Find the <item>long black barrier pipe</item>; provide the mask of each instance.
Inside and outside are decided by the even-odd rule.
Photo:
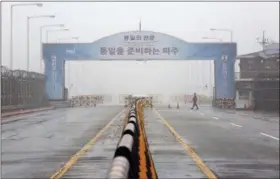
[[[129,110],[127,123],[125,124],[124,129],[116,150],[114,156],[111,168],[108,175],[109,179],[117,178],[122,179],[128,178],[139,179],[157,179],[157,175],[154,168],[154,166],[152,170],[150,164],[152,160],[150,155],[144,155],[150,152],[148,148],[146,136],[143,132],[143,127],[139,118],[139,108],[141,104],[141,100],[138,100],[131,105]],[[153,166],[153,161],[151,165]],[[145,154],[142,153],[145,152]]]

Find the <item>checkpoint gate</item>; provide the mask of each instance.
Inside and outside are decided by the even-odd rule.
[[[235,99],[234,71],[234,63],[237,53],[237,43],[203,43],[187,42],[179,38],[162,33],[149,31],[130,31],[128,32],[123,32],[104,37],[91,43],[43,43],[43,57],[45,65],[46,85],[46,90],[49,100],[63,100],[64,96],[65,80],[65,61],[76,60],[80,61],[95,60],[105,61],[108,60],[190,60],[214,60],[215,89],[214,93],[216,99],[222,99],[224,98]]]

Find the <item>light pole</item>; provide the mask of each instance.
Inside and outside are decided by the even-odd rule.
[[[67,31],[70,29],[65,28],[63,29],[47,30],[46,33],[46,42],[48,42],[49,32],[53,32],[62,31]]]
[[[29,31],[30,25],[30,21],[31,19],[44,18],[55,18],[55,15],[40,15],[36,16],[28,16],[27,19],[27,71],[31,70],[29,69],[30,65],[30,58],[29,51],[30,53],[29,48],[29,43],[30,29]]]
[[[64,27],[64,24],[53,24],[51,25],[45,25],[40,27],[40,72],[43,72],[42,68],[42,64],[44,61],[42,52],[43,48],[43,30],[44,28],[53,27]]]
[[[222,39],[221,38],[209,37],[202,37],[202,39],[216,40],[220,40],[218,41],[222,42]]]
[[[41,3],[29,3],[27,4],[12,4],[10,8],[10,24],[11,22],[10,29],[10,67],[12,71],[13,65],[13,9],[14,7],[25,6],[34,6],[41,7],[44,5]]]
[[[229,32],[230,34],[230,42],[232,42],[233,38],[233,31],[229,29],[218,29],[212,28],[209,30],[214,31],[220,31]]]

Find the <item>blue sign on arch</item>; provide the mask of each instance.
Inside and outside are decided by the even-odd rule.
[[[91,43],[59,43],[43,44],[43,56],[45,64],[46,86],[46,91],[50,100],[62,100],[64,96],[64,68],[65,60],[98,60],[102,61],[111,60],[197,60],[214,60],[215,68],[215,92],[216,98],[235,98],[234,71],[234,63],[237,53],[237,47],[236,43],[199,43],[187,42],[173,36],[161,33],[149,31],[130,31],[128,32],[123,32],[108,36]]]

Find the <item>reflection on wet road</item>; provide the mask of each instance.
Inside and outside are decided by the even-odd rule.
[[[4,124],[2,122],[2,178],[46,178],[51,176],[58,169],[74,154],[82,148],[90,139],[96,135],[98,131],[102,128],[124,108],[121,107],[104,107],[90,108],[74,108],[53,110],[25,116],[21,119],[6,119]]]
[[[219,178],[279,178],[279,121],[245,116],[235,113],[229,113],[202,106],[199,111],[193,111],[183,106],[179,109],[169,109],[163,106],[156,106],[157,114],[150,109],[145,109],[145,126],[151,152],[159,178],[204,178],[208,176],[197,164],[194,159],[178,141],[178,136],[174,136],[161,118],[167,121],[177,133],[182,141],[189,145],[210,170]],[[95,108],[82,108],[60,109],[11,118],[2,123],[2,178],[46,178],[51,176],[58,170],[89,141],[107,124],[115,118],[111,125],[104,131],[84,155],[64,174],[64,178],[105,178],[118,141],[122,131],[124,115],[115,116],[122,111],[124,107],[112,106],[99,106]]]
[[[166,107],[157,107],[158,111],[163,118],[169,123],[186,142],[193,147],[195,151],[212,171],[216,174],[218,178],[279,178],[279,121],[271,120],[256,119],[249,116],[245,117],[238,114],[237,113],[229,114],[215,110],[209,107],[203,107],[198,111],[193,111],[186,107],[182,107],[181,109],[166,109]],[[265,132],[275,136],[274,138],[262,135]]]

